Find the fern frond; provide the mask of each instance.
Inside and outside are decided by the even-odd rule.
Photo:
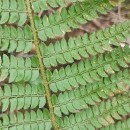
[[[2,105],[2,112],[6,111],[8,108],[10,111],[11,112],[15,110],[19,110],[23,108],[25,110],[31,108],[29,109],[33,109],[37,107],[38,105],[38,108],[43,108],[46,103],[45,93],[45,89],[44,91],[42,84],[38,84],[37,86],[35,85],[26,84],[26,86],[25,86],[21,84],[12,84],[11,86],[7,85],[4,85],[4,89],[0,88],[0,101]]]
[[[129,117],[130,111],[130,47],[125,44],[130,34],[130,21],[125,21],[90,34],[88,34],[82,31],[83,36],[77,36],[73,38],[67,34],[76,30],[81,30],[80,27],[84,24],[89,23],[101,15],[106,15],[111,10],[116,8],[110,0],[0,0],[0,82],[0,130],[100,130],[130,130],[130,121]]]
[[[96,33],[92,33],[89,37],[86,33],[85,35],[80,37],[80,36],[75,39],[75,40],[71,38],[69,39],[68,44],[64,38],[61,42],[57,42],[54,44],[49,44],[48,48],[47,46],[43,44],[41,44],[41,51],[44,57],[44,60],[43,60],[46,67],[51,67],[51,66],[55,67],[60,64],[73,63],[75,59],[76,60],[81,60],[82,56],[84,58],[88,58],[90,54],[92,56],[102,53],[103,53],[106,51],[111,51],[113,50],[112,46],[120,46],[120,43],[126,41],[126,38],[129,36],[130,32],[130,22],[127,21],[107,28],[105,30],[101,30]]]
[[[46,41],[48,37],[49,38],[55,38],[56,36],[60,36],[64,34],[66,32],[71,32],[70,27],[73,28],[78,28],[80,24],[83,24],[90,20],[96,19],[98,16],[97,12],[99,12],[103,14],[109,9],[111,9],[111,6],[108,0],[104,0],[100,1],[98,0],[94,0],[94,1],[78,2],[74,5],[70,6],[68,10],[65,9],[67,8],[63,8],[61,12],[56,11],[54,14],[50,14],[47,18],[47,16],[42,17],[44,18],[40,18],[37,16],[34,18],[35,22],[36,30],[37,28],[39,38],[43,41]]]
[[[107,126],[115,122],[113,119],[117,120],[121,120],[122,119],[121,116],[126,116],[130,111],[130,94],[128,93],[127,93],[123,95],[125,96],[118,95],[118,96],[108,100],[105,102],[103,102],[99,105],[100,106],[96,105],[92,107],[93,108],[89,107],[85,110],[78,113],[74,115],[73,114],[68,117],[67,116],[62,120],[63,119],[59,119],[59,124],[63,130],[65,129],[69,130],[73,129],[77,130],[82,129],[87,129],[92,130],[102,128],[103,126]]]
[[[32,62],[30,58],[27,58],[23,59],[22,57],[16,58],[16,57],[12,55],[9,58],[7,55],[3,54],[4,55],[0,57],[0,70],[1,72],[0,77],[0,81],[2,81],[9,77],[9,83],[13,82],[26,81],[33,81],[37,79],[39,75],[39,68],[33,68],[32,66]]]
[[[57,97],[56,94],[53,94],[52,97],[52,102],[54,107],[54,111],[56,115],[61,117],[63,112],[64,115],[68,115],[71,113],[76,113],[81,110],[85,108],[88,108],[88,105],[94,105],[101,102],[102,100],[100,99],[108,99],[108,98],[113,96],[116,94],[122,93],[124,91],[128,91],[126,90],[128,89],[124,88],[123,83],[129,86],[130,82],[129,70],[126,69],[126,70],[122,72],[118,72],[118,73],[110,77],[105,78],[101,81],[94,84],[88,84],[85,86],[80,86],[80,88],[77,88],[71,91],[62,93],[60,93]]]
[[[129,130],[130,128],[130,119],[129,119],[122,121],[117,121],[119,122],[115,124],[111,124],[111,125],[104,128],[101,128],[101,130]]]
[[[25,25],[24,29],[23,29],[19,27],[16,30],[12,25],[11,27],[5,26],[4,27],[0,26],[0,39],[1,43],[0,50],[3,51],[8,51],[8,53],[15,52],[20,52],[24,51],[22,52],[27,53],[32,49],[32,33],[30,27],[27,25]]]
[[[53,8],[61,7],[65,7],[67,3],[70,3],[68,2],[73,3],[74,3],[78,1],[81,2],[86,1],[88,0],[66,0],[68,1],[64,0],[33,0],[32,4],[34,12],[38,13],[43,10],[48,10],[49,8],[49,6]]]
[[[0,24],[6,24],[4,23],[13,24],[17,22],[18,22],[18,25],[21,26],[26,22],[27,16],[26,11],[26,7],[24,1],[25,0],[10,0],[12,1],[8,0],[1,0],[0,3],[0,17],[1,15],[0,20]]]
[[[130,51],[127,45],[125,48],[121,48],[121,47],[115,49],[110,53],[111,52],[104,54],[106,55],[100,54],[98,57],[98,59],[96,56],[91,59],[87,59],[86,61],[82,62],[82,61],[77,64],[68,65],[67,67],[63,68],[63,67],[59,69],[59,72],[56,68],[53,72],[51,78],[49,82],[50,84],[50,88],[53,92],[69,90],[72,90],[72,86],[76,88],[77,87],[79,87],[79,85],[87,85],[87,83],[92,83],[96,81],[100,81],[102,77],[108,77],[108,76],[113,74],[116,72],[121,71],[121,68],[128,68],[128,63],[130,63]]]
[[[12,113],[12,114],[9,115],[5,114],[2,115],[2,120],[0,124],[0,129],[3,130],[8,130],[6,129],[13,130],[26,130],[24,129],[29,130],[43,130],[43,129],[47,130],[51,130],[52,128],[52,123],[51,123],[49,111],[46,109],[45,109],[42,111],[38,109],[37,109],[36,113],[35,111],[29,111],[31,112],[25,111],[24,115],[22,112],[17,112],[17,114]]]

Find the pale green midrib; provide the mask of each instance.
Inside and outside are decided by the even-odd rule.
[[[17,98],[21,98],[32,97],[30,98],[36,97],[43,97],[44,98],[46,95],[44,95],[44,97],[43,96],[42,94],[35,94],[37,95],[33,94],[27,94],[29,95],[25,94],[27,95],[23,94],[22,95],[18,94],[20,95],[16,95],[4,96],[0,96],[0,101],[2,99],[6,99]],[[0,106],[1,106],[1,105],[0,104]]]
[[[130,97],[127,96],[125,97],[129,97],[127,99],[127,101],[123,101],[123,103],[116,105],[118,106],[112,107],[108,110],[93,117],[89,119],[86,119],[81,122],[75,123],[76,124],[72,124],[69,126],[61,128],[64,130],[68,130],[65,128],[71,128],[75,126],[81,125],[82,123],[82,125],[87,123],[91,123],[91,120],[96,118],[97,116],[97,119],[100,115],[101,117],[105,115],[105,114],[109,114],[111,111],[115,110],[123,105],[128,104],[126,103],[130,103]],[[116,100],[118,100],[122,99],[122,97],[121,97]]]
[[[126,78],[122,77],[123,78],[112,83],[105,85],[105,84],[101,87],[94,90],[94,92],[92,89],[90,93],[86,93],[88,94],[82,96],[81,94],[81,97],[74,97],[74,98],[70,100],[60,104],[61,103],[59,103],[55,105],[52,106],[56,107],[60,107],[62,105],[66,105],[64,104],[71,103],[74,101],[82,99],[90,96],[91,94],[91,96],[99,92],[105,87],[107,87],[104,89],[111,89],[111,86],[115,86],[114,85],[118,83],[116,82],[120,82],[124,80],[125,79],[126,80],[130,79],[130,76],[126,77],[128,78],[124,77]],[[117,90],[121,90],[121,88],[117,88]],[[98,84],[98,86],[99,86],[99,85]],[[68,103],[66,103],[66,102],[67,102]]]
[[[28,13],[25,11],[14,10],[8,9],[2,9],[2,12],[6,12],[11,13],[9,12],[21,13]]]
[[[98,63],[98,65],[92,68],[91,68],[87,70],[84,66],[84,70],[81,72],[80,73],[78,72],[74,74],[72,72],[72,75],[61,78],[52,80],[53,81],[49,81],[49,83],[56,83],[57,81],[61,81],[65,79],[72,78],[70,77],[75,77],[79,75],[85,74],[87,72],[93,71],[98,69],[96,68],[100,68],[105,66],[103,65],[111,64],[113,62],[118,62],[118,61],[120,58],[120,60],[125,58],[125,56],[128,57],[130,56],[130,55],[126,55],[124,56],[120,56],[122,57],[119,56],[117,57],[118,59],[114,60],[111,58],[111,61],[108,61],[101,64]],[[85,66],[85,63],[84,64]],[[72,63],[72,65],[73,65],[73,64]],[[58,70],[58,72],[59,72],[59,71]]]
[[[33,124],[37,124],[35,123],[39,124],[45,122],[51,122],[51,120],[46,120],[48,119],[44,120],[46,119],[39,119],[35,121],[24,121],[24,124],[23,122],[15,123],[11,125],[11,124],[4,126],[5,125],[1,126],[0,127],[0,128],[5,129],[3,128],[16,127],[20,125],[24,125],[27,126],[25,125],[31,124],[29,125]],[[27,127],[25,127],[25,128],[26,128]]]
[[[25,0],[26,2],[27,10],[30,21],[31,26],[34,40],[34,44],[35,44],[36,51],[38,58],[40,67],[41,73],[45,88],[47,99],[47,101],[49,109],[50,115],[52,122],[53,125],[55,130],[59,130],[55,115],[54,114],[53,108],[51,100],[51,94],[49,89],[49,85],[47,79],[47,77],[45,71],[46,71],[42,61],[42,57],[39,46],[40,41],[39,41],[35,26],[33,16],[33,10],[31,5],[32,3],[33,2],[29,0]]]
[[[28,42],[32,42],[34,41],[30,39],[30,40],[19,38],[10,38],[5,36],[1,36],[3,37],[0,37],[0,39],[4,40],[3,39],[18,41],[23,41]],[[24,37],[23,36],[23,38],[24,38]]]
[[[23,70],[39,70],[39,68],[34,68],[30,67],[26,68],[28,67],[9,67],[11,66],[8,67],[4,66],[0,66],[0,69],[6,69],[10,70],[10,69]]]

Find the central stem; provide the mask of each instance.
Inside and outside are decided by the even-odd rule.
[[[35,49],[36,47],[36,52],[38,57],[40,68],[41,73],[45,88],[47,101],[49,109],[52,122],[55,130],[59,130],[58,126],[54,113],[53,106],[51,100],[51,95],[49,87],[49,82],[48,84],[47,77],[45,72],[45,68],[42,61],[42,57],[39,46],[40,41],[39,40],[36,30],[34,21],[33,16],[34,16],[33,13],[32,5],[30,0],[26,0],[26,2],[27,10],[30,21],[30,23],[34,39]]]

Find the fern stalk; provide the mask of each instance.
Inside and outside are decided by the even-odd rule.
[[[32,1],[30,0],[26,0],[27,12],[30,20],[30,24],[32,29],[33,37],[36,50],[36,53],[38,57],[40,69],[41,73],[45,88],[46,93],[47,101],[49,107],[51,119],[54,126],[54,128],[55,130],[59,130],[58,125],[56,119],[54,115],[53,106],[51,100],[51,94],[49,90],[49,84],[47,80],[47,77],[45,73],[45,68],[42,62],[42,55],[40,51],[39,45],[40,41],[39,41],[37,32],[35,26],[33,16],[33,12],[32,5],[31,7]]]

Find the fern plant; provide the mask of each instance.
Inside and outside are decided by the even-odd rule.
[[[0,107],[1,111],[0,120],[0,130],[100,130],[130,130],[130,120],[129,116],[130,110],[130,94],[129,90],[130,82],[130,72],[129,68],[130,62],[130,50],[128,45],[121,46],[130,35],[130,21],[127,21],[113,25],[102,30],[99,30],[90,34],[85,33],[84,35],[74,38],[70,37],[67,39],[64,37],[66,33],[79,28],[80,26],[97,18],[102,14],[105,14],[114,8],[112,1],[106,0],[42,0],[0,0],[0,49],[1,53],[0,58]],[[59,36],[63,36],[62,40],[55,40]],[[32,48],[36,51],[32,55]],[[54,12],[49,12],[50,7]],[[69,7],[66,6],[69,2]],[[56,42],[51,43],[53,40]]]

